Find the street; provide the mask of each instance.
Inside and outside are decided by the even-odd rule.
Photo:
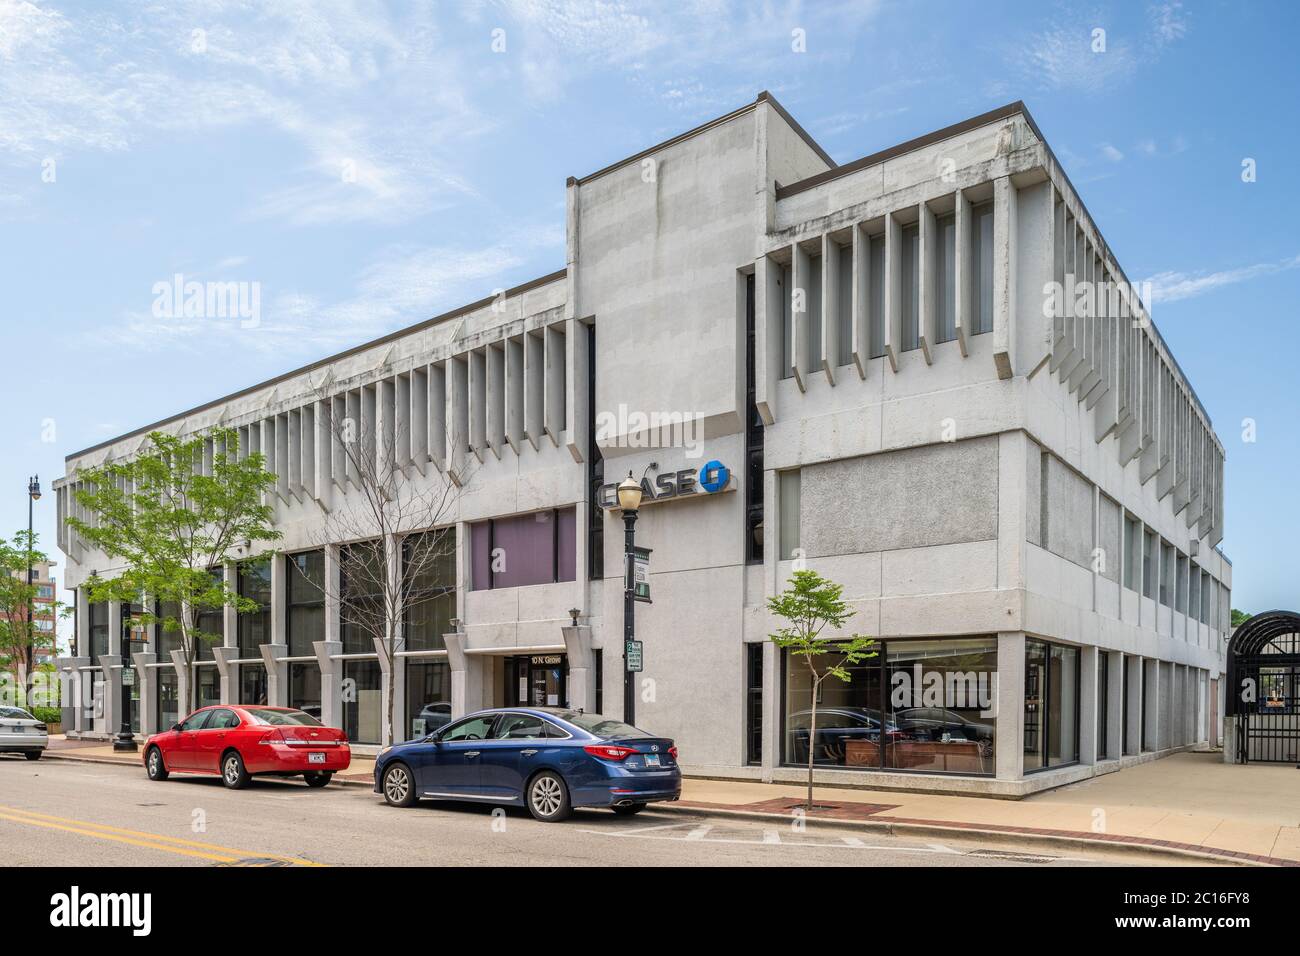
[[[165,783],[150,783],[142,769],[49,759],[34,764],[20,758],[0,757],[0,844],[6,848],[6,865],[133,866],[222,865],[314,865],[337,866],[399,865],[896,866],[1010,866],[1169,865],[1170,858],[1117,852],[1019,846],[1009,841],[888,836],[877,832],[811,824],[801,831],[782,823],[653,810],[625,820],[606,812],[580,811],[565,824],[538,824],[522,810],[426,803],[408,810],[392,809],[368,789],[335,785],[313,791],[297,780],[256,779],[245,791],[227,791],[215,777],[174,776]]]

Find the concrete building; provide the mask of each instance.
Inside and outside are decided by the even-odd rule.
[[[751,105],[568,184],[565,269],[71,455],[57,489],[60,518],[74,511],[78,469],[135,453],[150,428],[193,434],[217,423],[235,427],[279,477],[273,496],[283,553],[256,570],[267,623],[262,643],[242,643],[235,613],[224,614],[224,641],[187,676],[156,645],[137,655],[143,731],[171,721],[180,682],[197,680],[202,700],[260,699],[311,707],[363,743],[379,740],[382,687],[395,689],[400,738],[480,706],[554,702],[619,715],[622,701],[623,541],[612,485],[631,472],[648,489],[635,532],[650,553],[650,603],[637,604],[636,635],[645,642],[636,721],[678,741],[687,772],[793,781],[811,747],[823,781],[1019,796],[1216,739],[1232,568],[1223,554],[1223,451],[1208,416],[1027,110],[1019,102],[838,167],[769,94]],[[389,669],[365,641],[349,640],[334,603],[294,590],[291,573],[337,577],[340,541],[318,546],[322,515],[356,492],[328,426],[330,415],[356,418],[365,432],[398,437],[395,455],[412,487],[455,487],[448,600],[407,630],[400,666]],[[776,652],[765,602],[805,565],[842,584],[855,612],[851,630],[879,639],[878,655],[824,686],[816,734],[809,734],[807,670]],[[76,733],[103,733],[115,727],[122,609],[88,607],[78,598],[78,651],[59,665],[102,692],[77,711]],[[71,587],[114,566],[63,529]],[[497,547],[525,559],[497,568]]]

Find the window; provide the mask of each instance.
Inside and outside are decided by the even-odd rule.
[[[495,713],[467,718],[453,725],[439,738],[443,741],[470,741],[483,740],[489,737],[493,724],[496,718]]]
[[[1200,613],[1199,620],[1203,623],[1208,624],[1212,623],[1211,602],[1215,592],[1214,583],[1208,572],[1201,572],[1200,605]]]
[[[160,662],[168,663],[172,661],[171,651],[184,649],[180,628],[181,607],[177,602],[155,602],[154,646]],[[174,624],[175,630],[167,630],[166,625],[169,620]]]
[[[444,661],[415,658],[408,658],[406,678],[407,726],[409,739],[420,739],[446,726],[451,718],[450,666]]]
[[[761,564],[763,560],[764,458],[764,426],[756,406],[756,351],[755,280],[752,274],[745,277],[746,289],[745,315],[746,319],[746,462],[745,485],[746,509],[746,561],[752,564]]]
[[[251,719],[253,723],[260,725],[281,726],[300,726],[317,727],[322,726],[316,718],[309,714],[296,710],[262,709],[247,709],[246,712]]]
[[[109,654],[109,630],[108,615],[109,609],[107,601],[88,604],[89,624],[90,666],[99,666],[99,657]]]
[[[800,545],[800,496],[801,474],[799,470],[778,472],[779,542],[779,559],[790,560]]]
[[[253,612],[239,612],[237,632],[240,658],[257,658],[260,654],[260,645],[271,642],[271,564],[269,558],[238,563],[237,568],[237,581],[239,597],[256,602],[258,606]]]
[[[212,710],[208,723],[204,726],[204,730],[221,730],[239,727],[241,723],[240,719],[233,711],[225,709]]]
[[[543,721],[537,717],[525,714],[505,714],[498,721],[490,739],[499,740],[537,740],[546,738],[546,732]]]
[[[203,707],[220,702],[220,683],[218,671],[215,665],[206,665],[196,668],[198,697],[198,706]]]
[[[403,543],[403,631],[407,650],[439,650],[444,648],[444,636],[450,629],[450,622],[456,613],[456,583],[455,550],[456,534],[454,529],[439,530],[409,535]]]
[[[1109,689],[1110,654],[1106,650],[1099,649],[1098,656],[1096,719],[1097,719],[1097,760],[1107,759],[1109,753],[1108,738]]]
[[[382,727],[381,671],[377,660],[345,660],[343,673],[345,685],[343,691],[344,729],[349,740],[354,743],[375,744],[380,742]]]
[[[1187,614],[1190,619],[1196,619],[1200,611],[1200,571],[1196,564],[1189,564],[1189,592],[1187,610]]]
[[[213,647],[222,643],[224,639],[224,605],[219,606],[201,608],[197,615],[197,629],[203,634],[208,635],[207,639],[199,635],[194,635],[194,659],[200,661],[214,661]],[[220,567],[209,569],[216,589],[224,586],[224,570]]]
[[[285,555],[286,583],[286,640],[290,656],[311,656],[314,652],[314,642],[325,641],[325,558],[323,549]]]
[[[746,669],[747,681],[746,704],[746,762],[751,765],[761,764],[762,754],[763,664],[764,643],[751,643],[746,645]]]
[[[1138,521],[1132,516],[1125,514],[1124,519],[1124,586],[1132,590],[1137,590],[1140,576],[1141,560],[1139,543],[1140,539]]]
[[[901,350],[905,351],[919,348],[919,313],[920,267],[919,229],[916,224],[902,227],[900,256],[901,264],[901,278],[900,299],[902,334]]]
[[[180,725],[180,729],[187,732],[201,729],[213,711],[203,711],[194,714],[189,717]]]
[[[1024,770],[1028,771],[1073,763],[1078,761],[1079,667],[1079,649],[1031,639],[1026,641],[1025,680]]]
[[[802,656],[784,653],[784,709],[783,760],[790,765],[806,765],[811,747],[814,764],[821,766],[990,776],[995,770],[996,722],[994,693],[997,669],[996,638],[980,638],[877,642],[876,656],[847,667],[850,681],[828,680],[821,684],[814,729],[811,702],[812,677]]]
[[[991,202],[972,208],[971,239],[970,326],[970,333],[975,334],[991,332],[993,327],[993,278],[994,274],[993,259],[993,206]]]
[[[598,500],[599,489],[605,482],[604,460],[596,437],[599,433],[594,420],[597,412],[596,393],[596,331],[594,323],[587,326],[588,347],[587,392],[589,420],[587,465],[588,469],[589,513],[587,528],[587,575],[589,580],[599,580],[604,578],[604,528],[606,515]],[[749,318],[752,328],[753,314],[753,278],[751,274],[748,287],[749,305]]]
[[[1129,711],[1129,682],[1130,660],[1126,657],[1121,659],[1121,695],[1122,703],[1121,707],[1122,739],[1121,743],[1123,755],[1132,753],[1131,746]]]
[[[884,290],[888,278],[885,271],[885,239],[883,235],[870,238],[868,246],[869,301],[869,354],[872,359],[885,356],[885,337]]]
[[[36,597],[43,599],[52,599],[54,596],[54,590],[52,585],[40,584],[37,587]]]
[[[492,519],[471,524],[471,589],[478,590],[535,585],[575,580],[575,513],[572,507]]]
[[[174,668],[168,667],[158,668],[157,693],[156,697],[157,717],[157,727],[158,731],[164,731],[174,726],[178,722],[179,708],[178,677]]]
[[[240,695],[239,700],[240,704],[261,705],[265,706],[269,703],[268,694],[267,672],[264,664],[254,663],[239,664]]]
[[[781,379],[793,378],[794,342],[794,334],[792,294],[792,266],[787,264],[781,267],[778,283],[782,305],[782,352]]]
[[[594,710],[598,713],[603,711],[603,650],[598,648],[592,650],[595,689],[594,694]]]
[[[384,552],[381,542],[374,540],[346,546],[340,549],[340,627],[344,654],[375,653],[374,636],[384,613],[382,595],[385,578]]]
[[[1175,608],[1178,612],[1186,614],[1188,609],[1188,571],[1189,561],[1188,557],[1179,553],[1176,560],[1176,585]]]
[[[809,268],[805,301],[807,321],[807,353],[802,357],[803,370],[807,375],[821,368],[819,359],[823,320],[822,259],[821,255],[811,255],[809,259]]]
[[[832,359],[837,366],[849,365],[852,361],[852,272],[853,262],[852,245],[838,246],[832,243],[830,247],[833,254],[838,255],[839,265],[837,292],[837,314],[834,318],[838,329],[838,352]]]
[[[936,240],[934,253],[935,297],[935,318],[937,341],[944,342],[956,340],[956,231],[955,216],[940,216],[936,221]]]
[[[1145,597],[1155,599],[1157,595],[1157,569],[1159,556],[1158,551],[1158,537],[1149,529],[1144,532],[1143,545],[1143,587],[1142,592]]]
[[[321,700],[321,672],[318,664],[313,662],[291,662],[289,666],[289,706],[319,719],[322,713]]]

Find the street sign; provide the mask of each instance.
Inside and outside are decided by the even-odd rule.
[[[626,670],[629,672],[641,672],[643,669],[643,642],[639,641],[627,641],[625,645],[626,651]]]
[[[134,686],[136,682],[135,677],[135,669],[126,666],[122,671],[122,684],[127,687]]]
[[[643,548],[634,546],[630,558],[629,580],[625,586],[632,591],[634,600],[646,603],[651,603],[649,577],[649,560],[652,549]]]

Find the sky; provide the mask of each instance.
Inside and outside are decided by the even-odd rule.
[[[833,2],[456,2],[30,2],[0,0],[0,328],[3,343],[0,534],[26,527],[28,477],[37,472],[47,493],[66,454],[564,266],[564,184],[771,92],[838,163],[848,161],[1016,100],[1025,101],[1131,280],[1153,280],[1152,316],[1207,410],[1226,449],[1226,552],[1234,564],[1234,606],[1251,611],[1300,607],[1295,544],[1300,538],[1296,305],[1300,291],[1300,191],[1297,187],[1300,7],[1294,3],[1128,2],[1110,4]],[[189,280],[245,283],[259,294],[255,317],[189,319],[161,314],[157,285]],[[36,504],[36,531],[53,552],[55,503],[49,493]]]

